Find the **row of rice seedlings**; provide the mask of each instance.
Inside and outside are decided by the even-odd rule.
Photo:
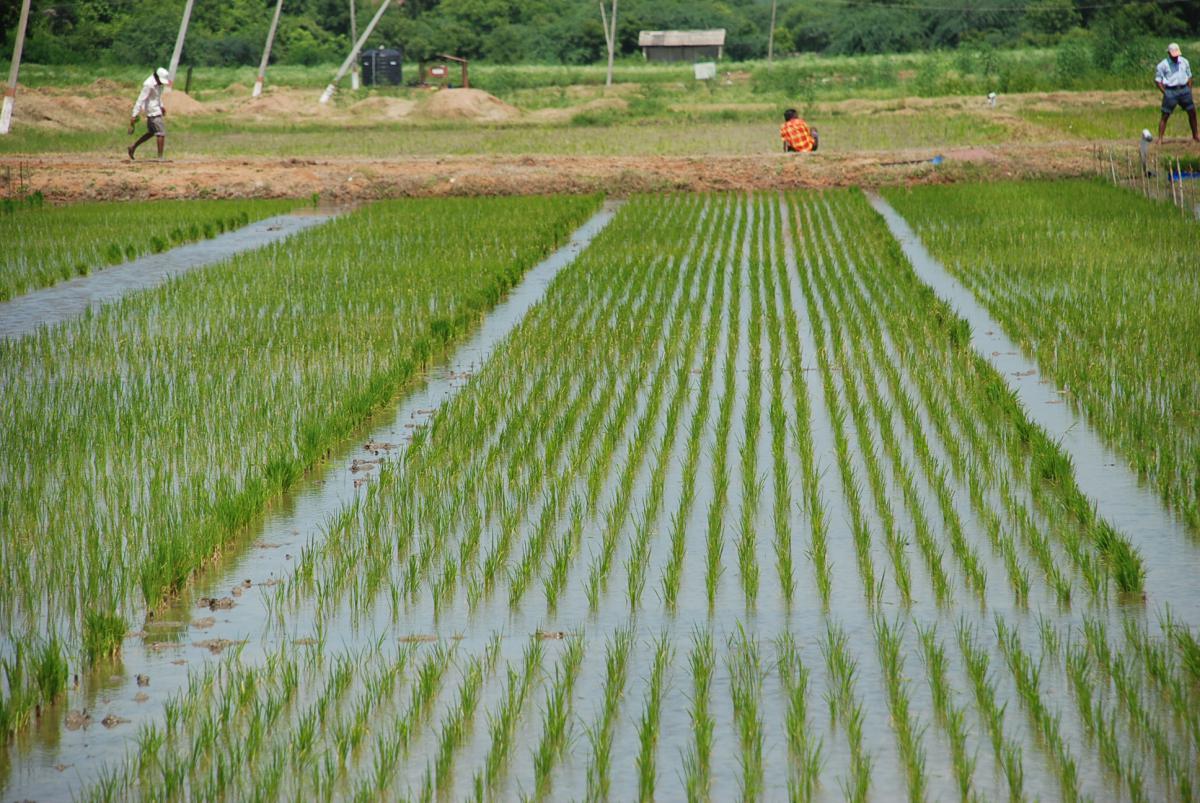
[[[697,629],[693,634],[689,663],[691,668],[692,686],[690,716],[692,727],[691,743],[683,758],[684,783],[687,796],[690,801],[708,800],[710,796],[713,761],[713,745],[715,722],[711,709],[711,698],[716,657],[711,631]]]
[[[1135,673],[1150,678],[1154,692],[1168,699],[1172,714],[1181,731],[1189,736],[1193,744],[1200,748],[1200,686],[1188,675],[1186,663],[1181,667],[1172,648],[1172,642],[1192,647],[1197,645],[1190,632],[1177,623],[1168,609],[1160,620],[1163,637],[1154,638],[1136,620],[1129,618],[1124,621],[1126,652],[1136,663]]]
[[[855,692],[857,669],[857,661],[850,653],[847,638],[843,630],[833,622],[828,622],[826,634],[820,645],[825,662],[827,684],[826,699],[829,705],[831,724],[840,724],[845,728],[850,750],[849,776],[838,781],[845,799],[855,801],[868,800],[871,781],[873,758],[865,748],[863,731],[864,717],[862,705]]]
[[[705,544],[705,582],[707,602],[711,611],[715,603],[717,590],[722,568],[722,558],[724,547],[724,516],[729,494],[729,481],[728,452],[736,390],[737,357],[740,344],[740,323],[741,289],[740,266],[735,257],[728,266],[730,290],[724,325],[725,333],[725,360],[723,368],[723,383],[714,438],[712,478],[713,494],[707,513]],[[734,243],[745,243],[747,225],[745,212],[737,221]]]
[[[0,213],[0,238],[7,244],[0,259],[0,301],[77,276],[193,241],[215,236],[270,216],[286,213],[296,206],[295,200],[225,200],[221,201],[177,201],[85,203],[62,206],[33,205]]]
[[[520,430],[505,429],[501,437],[489,440],[491,447],[486,456],[479,454],[479,441],[468,436],[470,419],[453,413],[486,405],[491,410],[497,406],[494,397],[469,390],[452,401],[437,421],[437,439],[424,439],[411,447],[405,458],[404,485],[379,498],[364,515],[374,520],[393,515],[404,515],[399,503],[409,491],[403,490],[408,483],[419,482],[425,485],[439,477],[444,477],[451,491],[443,496],[455,501],[450,504],[455,522],[462,519],[461,511],[470,507],[483,492],[475,489],[497,485],[490,477],[489,466],[498,467],[498,449],[505,453],[505,462],[511,469],[519,458],[541,447],[541,442],[528,440],[561,427],[548,424],[539,427],[538,421],[553,422],[552,413],[560,412],[553,401],[567,398],[556,393],[551,399],[541,397],[534,412],[520,422]],[[469,597],[473,605],[482,600],[485,591],[493,587],[497,575],[506,562],[526,511],[537,496],[541,481],[553,474],[559,487],[565,488],[570,475],[560,475],[551,462],[533,471],[523,471],[518,475],[518,485],[505,496],[499,507],[499,536],[487,551],[477,574],[473,573],[468,582]],[[606,451],[615,449],[618,442],[610,433],[624,431],[616,425],[623,416],[633,414],[638,383],[631,383],[623,388],[617,412],[610,416],[607,427],[600,425],[611,395],[604,392],[598,398],[585,393],[575,399],[586,404],[594,404],[590,412],[584,411],[584,422],[572,457],[564,438],[561,445],[553,448],[562,450],[568,466],[592,468],[607,463],[604,456],[588,458],[593,436],[604,434]],[[474,455],[476,469],[469,472],[470,479],[464,491],[461,472],[431,473],[434,465],[447,462],[455,454]],[[649,305],[652,317],[657,314],[652,297],[615,293],[610,296],[611,303],[622,302],[626,306],[636,300]],[[337,555],[339,566],[327,574],[337,583],[357,555],[353,552],[342,552]],[[535,567],[541,570],[535,559],[541,550],[527,548],[523,563],[531,578]],[[421,545],[420,554],[428,552],[430,561],[446,547],[433,541]],[[573,306],[560,303],[548,304],[554,314],[572,314]],[[373,539],[359,536],[360,526],[355,523],[353,543],[370,544]],[[454,526],[435,521],[431,531],[448,530]],[[496,355],[493,365],[504,366],[506,349]],[[543,518],[538,526],[543,535],[552,518]],[[586,348],[595,343],[594,339],[584,339],[582,347]],[[380,562],[387,559],[387,552],[374,555]],[[486,371],[489,377],[501,373],[502,369]],[[582,408],[572,403],[567,408],[578,412]],[[424,558],[415,570],[421,576]],[[536,309],[532,315],[540,322],[542,317]],[[623,309],[621,313],[636,313],[636,309]],[[510,587],[510,601],[518,597]],[[581,383],[571,383],[577,389],[583,389]],[[482,376],[475,387],[484,385]],[[552,512],[543,506],[543,514]],[[364,528],[362,536],[372,531]],[[564,364],[573,364],[569,358]],[[527,321],[523,328],[534,322]]]
[[[944,531],[949,537],[955,557],[959,559],[968,586],[982,598],[986,585],[986,579],[974,550],[963,535],[961,522],[953,503],[953,497],[946,480],[945,470],[927,453],[920,453],[927,459],[920,460],[935,495],[942,515]],[[855,255],[854,263],[867,260],[879,260],[881,254],[858,238],[833,244],[835,235],[826,240],[826,247],[833,253],[825,264],[839,272],[848,270],[852,263],[850,255]],[[831,307],[846,310],[845,294],[852,283],[833,278],[825,279],[824,271],[815,273],[816,285]],[[814,210],[814,217],[825,222],[817,230],[826,232],[834,226],[834,210],[821,203]],[[852,328],[852,342],[861,348],[862,340]],[[853,322],[856,317],[848,311],[841,318]],[[847,363],[843,354],[842,363]]]
[[[657,780],[657,751],[660,729],[662,702],[666,684],[666,673],[673,659],[673,650],[665,633],[655,644],[653,662],[642,713],[638,723],[638,750],[635,760],[638,777],[638,800],[649,801],[654,799]]]
[[[820,773],[823,762],[822,739],[812,737],[808,723],[808,691],[810,672],[804,665],[792,634],[784,633],[776,639],[778,669],[787,707],[785,720],[789,761],[788,792],[791,799],[803,802],[813,800],[820,787]]]
[[[908,218],[936,256],[975,293],[1017,343],[1021,343],[1068,394],[1067,399],[1158,488],[1165,501],[1200,532],[1200,496],[1194,459],[1200,428],[1170,411],[1189,408],[1198,392],[1191,346],[1200,336],[1193,311],[1200,293],[1190,257],[1195,232],[1161,215],[1154,203],[1117,188],[1081,182],[1021,182],[888,192],[888,198]],[[1180,243],[1180,247],[1149,263],[1145,258],[1164,239]],[[1168,294],[1147,292],[1153,286],[1172,286]]]
[[[766,675],[757,641],[749,638],[740,624],[736,633],[730,636],[727,648],[728,652],[726,662],[729,675],[734,724],[738,734],[740,749],[739,763],[741,768],[740,794],[743,801],[759,800],[764,795],[764,729],[762,717],[762,687]]]
[[[783,249],[779,247],[779,208],[777,203],[771,203],[759,197],[759,213],[769,216],[769,235],[767,239],[774,247],[769,250],[762,276],[762,289],[765,300],[766,316],[766,331],[769,349],[770,399],[768,411],[772,465],[772,500],[771,521],[775,536],[773,545],[781,592],[785,603],[790,605],[794,599],[796,584],[793,558],[792,511],[793,503],[787,456],[788,423],[783,391],[784,359],[780,318],[777,305],[780,297],[775,285],[775,267],[782,256]]]
[[[1004,728],[1004,720],[1007,703],[1000,704],[995,680],[990,671],[990,659],[979,645],[974,630],[964,621],[960,621],[956,629],[956,637],[975,699],[977,713],[988,734],[997,766],[1002,770],[1008,789],[1010,801],[1019,801],[1025,799],[1024,784],[1024,769],[1021,745],[1006,736]]]
[[[807,511],[811,534],[808,555],[814,567],[816,586],[824,605],[828,607],[832,586],[832,571],[828,556],[828,525],[826,508],[820,493],[820,480],[815,459],[812,432],[812,413],[805,378],[797,315],[788,274],[787,247],[776,250],[775,271],[784,311],[783,326],[786,337],[788,366],[795,406],[795,414],[791,429],[793,446],[799,455],[802,474],[803,507]],[[786,245],[796,243],[795,231],[781,223],[780,230]],[[810,318],[813,312],[813,301],[807,298]],[[795,215],[789,214],[794,226]],[[778,215],[784,203],[781,199]],[[797,257],[793,249],[792,258]]]
[[[98,316],[4,345],[5,388],[0,470],[14,481],[17,503],[4,507],[1,530],[30,536],[0,538],[5,579],[0,584],[0,610],[10,624],[10,644],[54,626],[69,654],[106,655],[118,648],[127,628],[121,623],[142,604],[153,606],[181,585],[236,529],[407,381],[432,354],[473,325],[475,318],[596,203],[594,199],[410,202],[373,206],[312,231],[106,308]],[[444,237],[445,230],[491,227],[487,243]],[[227,353],[230,371],[218,382],[196,366]],[[516,209],[539,210],[537,225],[506,223]],[[353,269],[340,257],[352,246],[369,268]],[[48,440],[89,443],[87,450],[59,449]],[[295,354],[306,355],[299,373]]]
[[[1122,592],[1138,591],[1144,574],[1139,556],[1124,537],[1096,517],[1093,506],[1081,493],[1075,484],[1069,462],[1058,447],[1036,426],[1028,423],[1016,404],[1000,408],[1006,420],[1017,425],[1031,461],[1030,487],[1035,501],[1056,524],[1055,528],[1096,594],[1103,591],[1090,556],[1082,548],[1083,539],[1090,541],[1104,561],[1105,568]],[[977,399],[1004,400],[1004,395],[990,389],[997,385],[1003,388],[1002,381],[980,356],[963,351],[973,372],[982,380],[964,384],[961,388]],[[947,321],[951,343],[960,348],[968,341],[953,315],[944,313],[940,317]],[[913,375],[919,384],[950,376],[943,372],[926,372]],[[958,391],[947,394],[953,410],[964,393]],[[926,401],[936,423],[939,407]],[[984,421],[995,427],[1000,418],[984,417]],[[848,197],[837,201],[845,206],[849,201]],[[963,420],[969,417],[960,411],[958,415]],[[938,320],[936,313],[927,320]],[[898,288],[900,284],[892,283],[889,287]]]
[[[1060,716],[1049,707],[1043,697],[1040,685],[1040,675],[1044,663],[1040,660],[1036,662],[1025,650],[1016,631],[1008,627],[1002,618],[996,616],[997,639],[1013,678],[1019,696],[1034,724],[1048,748],[1060,782],[1063,799],[1076,800],[1080,797],[1077,765],[1062,733]]]
[[[924,726],[919,723],[913,711],[904,674],[904,661],[901,651],[903,644],[903,634],[898,622],[890,626],[882,615],[877,615],[874,623],[876,646],[885,681],[892,726],[907,779],[909,800],[917,801],[925,799],[927,788],[927,780],[925,771],[926,757],[923,741]]]
[[[763,252],[766,248],[767,221],[760,204],[754,205],[748,199],[747,208],[754,217],[746,257],[746,279],[748,283],[749,307],[747,342],[749,353],[747,386],[739,458],[741,483],[736,545],[740,578],[747,605],[753,607],[758,597],[759,575],[757,548],[758,536],[756,522],[764,481],[758,474],[758,443],[762,414],[763,310],[761,280]]]
[[[1115,692],[1119,710],[1126,725],[1149,750],[1152,758],[1165,781],[1183,800],[1192,799],[1196,793],[1195,781],[1192,776],[1195,768],[1195,743],[1185,735],[1176,739],[1167,725],[1169,720],[1160,713],[1157,696],[1144,688],[1145,672],[1139,672],[1134,655],[1127,655],[1111,646],[1105,625],[1099,619],[1088,617],[1083,621],[1083,632],[1092,663],[1097,665]],[[1113,754],[1114,748],[1104,743],[1115,741],[1115,736],[1103,734],[1105,738],[1100,739],[1102,749]]]
[[[591,749],[591,759],[587,771],[587,800],[607,800],[610,794],[613,739],[628,674],[629,655],[633,642],[633,631],[629,627],[613,632],[606,645],[604,690],[598,717],[586,731]]]
[[[7,690],[8,694],[0,699],[0,741],[6,741],[8,737],[40,717],[42,706],[51,704],[68,688],[69,662],[62,644],[53,634],[38,643],[32,640],[16,643],[10,655],[0,657],[0,688]]]
[[[1121,740],[1118,736],[1115,712],[1109,713],[1102,696],[1097,696],[1092,677],[1092,664],[1087,645],[1080,640],[1067,643],[1065,660],[1067,675],[1075,699],[1080,720],[1083,724],[1085,734],[1096,744],[1100,760],[1117,779],[1125,784],[1131,800],[1147,800],[1143,782],[1136,760],[1124,756]]]
[[[481,801],[487,799],[487,792],[495,789],[504,777],[510,764],[518,725],[533,687],[541,675],[541,668],[545,650],[543,641],[533,638],[526,646],[522,661],[517,669],[508,666],[505,686],[496,709],[488,714],[490,743],[483,765],[473,778],[474,800]]]
[[[542,735],[534,754],[534,776],[535,798],[544,799],[550,792],[552,773],[566,748],[570,737],[568,730],[573,691],[584,655],[583,635],[576,633],[567,639],[564,652],[556,668],[553,685],[547,690],[543,719]]]
[[[922,654],[932,698],[935,718],[949,742],[953,770],[961,801],[974,800],[973,787],[977,756],[974,751],[968,752],[966,716],[965,710],[955,704],[954,689],[950,686],[948,664],[944,647],[937,637],[936,627],[922,629],[918,627],[918,635],[921,642]]]

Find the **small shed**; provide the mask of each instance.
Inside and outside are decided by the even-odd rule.
[[[717,60],[721,58],[726,36],[725,29],[690,31],[640,31],[639,36],[639,45],[646,61],[679,61],[692,62]]]

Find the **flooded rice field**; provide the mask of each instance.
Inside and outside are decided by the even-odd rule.
[[[639,197],[596,213],[564,248],[530,269],[437,368],[254,519],[170,602],[141,617],[115,658],[99,658],[10,741],[3,799],[791,799],[1194,799],[1200,776],[1200,585],[1200,547],[1194,534],[1068,406],[974,299],[932,259],[891,206],[853,191],[831,193]]]

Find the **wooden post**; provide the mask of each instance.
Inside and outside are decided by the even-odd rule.
[[[19,68],[30,8],[31,0],[23,0],[14,44],[14,50],[9,72],[8,81],[0,111],[0,135],[6,135],[10,129],[17,88]]]
[[[350,19],[351,37],[352,41],[357,41],[356,0],[350,0],[349,6],[350,10]],[[360,90],[360,67],[357,57],[351,69],[351,89],[355,91]],[[378,78],[374,79],[378,84]]]
[[[168,69],[170,81],[174,83],[177,70],[180,59],[193,6],[195,0],[186,0],[185,7],[179,31],[171,59]]]
[[[356,60],[361,49],[393,0],[384,0],[361,36],[354,45],[350,53],[340,67],[330,84],[326,87],[319,100],[319,104],[327,104],[334,94],[337,85]],[[404,0],[400,0],[399,5],[403,5]]]
[[[265,79],[265,72],[267,68],[272,47],[281,13],[283,0],[278,0],[269,29],[265,46],[254,88],[252,92],[252,97],[260,97]]]
[[[768,45],[768,52],[767,56],[769,65],[773,64],[773,46],[776,23],[777,0],[772,0],[771,9],[770,25]]]

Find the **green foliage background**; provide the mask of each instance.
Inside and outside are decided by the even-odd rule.
[[[992,50],[1019,45],[1060,46],[1062,72],[1142,69],[1157,58],[1166,37],[1184,37],[1200,29],[1200,0],[1107,3],[1102,0],[778,0],[777,53],[813,52],[831,55],[970,48],[986,60]],[[605,41],[595,0],[410,0],[401,8],[387,13],[369,44],[402,45],[410,62],[445,51],[496,64],[531,63],[587,64],[603,58]],[[149,64],[164,62],[170,55],[184,0],[34,0],[24,60],[47,64]],[[735,61],[766,55],[771,0],[624,0],[620,5],[618,37],[621,54],[636,55],[640,29],[726,28],[726,56]],[[197,0],[183,62],[214,67],[257,63],[275,0]],[[288,64],[314,64],[341,60],[349,46],[349,0],[286,0],[273,60]],[[20,0],[0,0],[0,37],[8,51]],[[378,3],[358,0],[359,26],[365,25]]]

